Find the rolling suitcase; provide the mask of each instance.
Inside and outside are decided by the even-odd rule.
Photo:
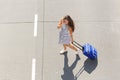
[[[87,43],[83,45],[83,46],[78,43],[75,41],[73,41],[73,45],[74,45],[81,50],[82,50],[83,54],[89,58],[89,59],[93,60],[97,59],[97,54],[98,54],[96,49],[91,45]]]

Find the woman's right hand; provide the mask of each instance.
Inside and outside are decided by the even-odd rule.
[[[59,21],[58,25],[58,29],[61,28],[64,21],[63,18]]]

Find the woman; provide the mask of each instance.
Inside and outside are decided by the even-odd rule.
[[[63,20],[62,18],[58,24],[58,29],[62,29],[60,30],[59,39],[59,44],[62,44],[63,46],[63,48],[60,52],[61,54],[67,52],[67,47],[68,47],[75,51],[77,55],[79,52],[79,51],[76,47],[71,44],[74,40],[73,37],[73,33],[75,29],[74,23],[72,19],[69,15],[65,15],[67,16],[63,17]]]

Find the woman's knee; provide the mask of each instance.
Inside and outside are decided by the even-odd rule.
[[[68,47],[69,46],[71,45],[69,44],[63,44],[63,45]]]

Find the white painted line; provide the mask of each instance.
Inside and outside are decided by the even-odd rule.
[[[36,59],[34,57],[32,60],[32,80],[35,80],[36,78]]]
[[[39,15],[35,14],[34,19],[34,37],[37,37],[37,33],[38,23],[38,16]]]

